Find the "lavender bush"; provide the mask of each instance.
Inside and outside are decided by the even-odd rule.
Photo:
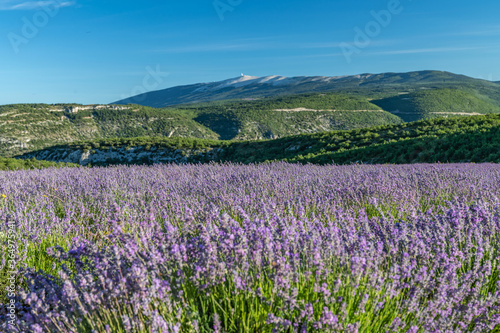
[[[18,239],[16,313],[13,326],[4,305],[0,314],[4,331],[21,332],[413,332],[500,332],[499,238],[500,234],[500,165],[321,166],[275,163],[262,165],[207,165],[57,169],[0,173],[0,219],[14,225]],[[0,284],[7,285],[7,257],[4,251],[0,274]],[[0,231],[4,236],[8,231],[8,224],[1,224]],[[9,300],[4,292],[1,299],[6,305]]]

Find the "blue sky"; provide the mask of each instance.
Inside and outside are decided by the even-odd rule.
[[[238,76],[242,73],[257,76],[275,75],[294,76],[332,76],[364,73],[403,72],[428,69],[443,70],[496,81],[500,81],[500,19],[500,3],[496,0],[486,0],[479,2],[459,0],[358,0],[348,1],[314,0],[310,1],[284,0],[263,1],[237,0],[130,1],[124,0],[48,0],[36,1],[0,0],[0,104],[41,102],[46,103],[73,102],[85,104],[94,103],[107,103],[145,91],[192,83],[216,81]]]

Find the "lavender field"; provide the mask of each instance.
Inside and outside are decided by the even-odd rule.
[[[0,311],[0,331],[13,332],[417,332],[500,332],[500,284],[498,259],[500,252],[500,166],[493,164],[382,166],[322,166],[276,163],[259,165],[206,165],[53,169],[30,171],[0,172],[0,240],[4,249],[13,249],[9,241],[15,234],[17,247],[14,262],[4,250],[0,268],[0,302],[5,304]],[[11,267],[16,266],[15,291],[9,278]],[[15,301],[15,316],[6,306]]]

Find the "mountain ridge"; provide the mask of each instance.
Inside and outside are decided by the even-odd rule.
[[[306,76],[288,77],[275,75],[260,77],[245,75],[220,81],[214,82],[177,86],[149,92],[117,101],[111,104],[138,104],[153,107],[164,107],[182,104],[207,102],[231,99],[266,97],[317,92],[362,92],[391,94],[398,89],[416,89],[430,87],[461,87],[470,86],[488,95],[493,94],[500,106],[500,89],[498,85],[490,81],[472,78],[464,75],[451,73],[445,71],[425,70],[403,73],[390,72],[375,74],[368,73],[344,76]]]

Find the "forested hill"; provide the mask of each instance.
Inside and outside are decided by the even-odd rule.
[[[82,140],[93,140],[112,137],[163,136],[179,136],[205,138],[218,138],[217,134],[193,120],[173,111],[161,110],[140,106],[111,106],[93,105],[89,106],[73,105],[18,104],[0,106],[0,156],[9,157],[19,154],[52,146]]]
[[[304,133],[312,133],[331,130],[360,128],[372,125],[394,124],[403,122],[400,118],[382,110],[377,106],[362,98],[340,94],[313,95],[315,94],[254,101],[239,101],[178,108],[158,109],[136,105],[121,106],[103,105],[61,105],[27,104],[0,106],[0,156],[8,157],[56,145],[70,143],[76,141],[110,138],[126,138],[143,136],[156,137],[184,137],[210,139],[234,139],[239,140],[273,138]]]
[[[380,164],[387,163],[403,164],[407,163],[486,162],[500,162],[500,115],[478,116],[430,119],[416,122],[345,131],[336,131],[287,137],[274,140],[252,141],[224,141],[178,138],[150,138],[106,139],[53,147],[22,156],[19,158],[32,158],[97,165],[124,164],[145,164],[172,162],[178,163],[219,162],[228,161],[246,163],[257,163],[278,160],[293,162],[326,164],[333,163],[341,164],[360,163]]]
[[[429,118],[462,115],[477,115],[500,112],[500,106],[494,101],[484,96],[480,96],[467,91],[456,89],[428,89],[410,93],[402,93],[392,97],[375,100],[372,100],[373,103],[390,112],[400,117],[405,121],[414,121]]]
[[[344,130],[367,127],[376,125],[397,124],[402,122],[401,118],[384,111],[366,98],[344,94],[332,93],[328,94],[314,93],[280,97],[245,100],[235,100],[196,104],[191,104],[176,106],[176,109],[220,135],[220,139],[227,140],[244,140],[269,139],[305,133],[311,133],[335,130]]]

